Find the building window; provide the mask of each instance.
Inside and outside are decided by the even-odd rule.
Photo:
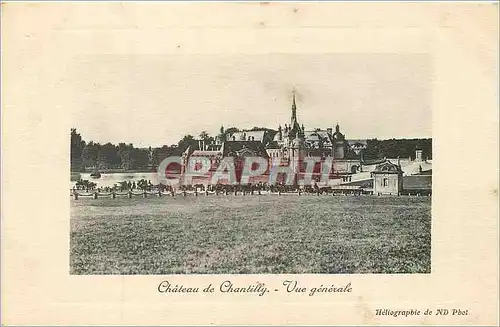
[[[383,178],[383,185],[384,187],[388,187],[389,186],[388,179],[389,178]]]

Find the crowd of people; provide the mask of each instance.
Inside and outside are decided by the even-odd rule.
[[[97,183],[86,180],[81,180],[77,182],[73,188],[73,192],[79,191],[92,192],[127,192],[131,191],[152,192],[166,192],[170,193],[178,191],[183,192],[191,192],[230,193],[239,192],[245,194],[251,194],[263,192],[284,193],[294,192],[313,193],[331,193],[332,189],[328,187],[321,187],[316,183],[309,185],[286,185],[283,183],[279,183],[271,185],[266,183],[248,184],[240,184],[232,185],[224,184],[206,185],[202,184],[188,185],[182,185],[177,187],[161,184],[153,184],[151,180],[142,179],[138,181],[123,181],[111,186],[97,187]]]
[[[165,192],[166,188],[161,188],[162,184],[158,185],[154,185],[150,180],[142,179],[138,181],[123,181],[113,185],[114,186],[107,186],[97,187],[97,183],[87,180],[78,180],[73,188],[74,191],[80,190],[88,192],[92,192],[97,191],[97,192],[130,191],[140,190],[141,191],[154,191],[160,189]]]

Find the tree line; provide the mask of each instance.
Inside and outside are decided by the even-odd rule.
[[[147,169],[150,162],[150,158],[149,149],[134,148],[133,144],[120,143],[116,145],[110,143],[102,144],[91,141],[87,143],[75,129],[71,129],[71,151],[70,162],[72,171],[85,171],[91,169],[99,169],[97,170],[112,169],[128,170],[139,169]]]
[[[391,139],[385,140],[371,139],[367,140],[366,148],[363,151],[363,159],[377,159],[385,157],[390,158],[409,158],[415,159],[415,150],[419,147],[422,151],[423,158],[432,159],[432,138],[425,138],[419,139],[415,138],[413,139]]]
[[[104,144],[97,143],[92,141],[86,142],[75,128],[71,128],[71,136],[70,163],[71,171],[80,172],[95,170],[131,170],[154,171],[161,162],[168,156],[180,156],[190,146],[194,148],[198,146],[198,142],[193,135],[185,135],[177,144],[169,145],[164,145],[158,148],[140,148],[136,147],[131,143],[120,143],[116,145],[109,142]],[[206,131],[202,131],[199,136],[200,139],[205,141],[205,144],[211,144],[215,143],[215,138],[209,135]],[[218,137],[225,137],[226,132],[222,129]],[[234,127],[231,131],[235,131]]]
[[[239,131],[235,126],[225,130],[222,126],[217,136],[210,136],[206,131],[202,131],[197,139],[192,135],[186,135],[174,145],[164,145],[158,148],[137,148],[131,143],[120,143],[116,145],[109,142],[104,144],[97,143],[92,141],[86,142],[75,128],[71,128],[71,142],[70,157],[71,171],[77,171],[82,172],[92,170],[131,170],[154,171],[161,162],[168,156],[180,156],[188,147],[197,148],[200,139],[207,145],[216,143],[217,138],[221,142],[226,140],[226,136]],[[367,140],[367,147],[363,151],[363,159],[375,159],[385,157],[394,158],[399,157],[403,158],[414,157],[416,148],[420,147],[423,151],[423,157],[432,159],[432,139],[426,139],[397,139],[381,140],[373,139]],[[255,127],[250,130],[264,130],[275,133],[276,131],[260,127]]]

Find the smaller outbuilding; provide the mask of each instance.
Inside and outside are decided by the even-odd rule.
[[[400,195],[403,189],[403,172],[400,166],[392,163],[389,161],[380,164],[370,173],[373,178],[373,194],[378,195]]]

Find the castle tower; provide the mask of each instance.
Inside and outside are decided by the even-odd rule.
[[[345,136],[340,132],[340,128],[338,122],[335,128],[335,132],[333,134],[333,155],[334,159],[344,159],[345,155]]]
[[[300,126],[297,119],[297,110],[295,94],[295,90],[294,89],[293,94],[292,111],[290,128],[288,134],[289,151],[290,163],[293,163],[297,169],[296,173],[299,173],[303,164],[303,161],[306,154],[305,143],[304,130]]]
[[[296,110],[297,110],[296,106],[295,91],[294,89],[293,94],[292,112],[291,119],[291,123],[289,127],[288,136],[290,140],[301,137],[304,138],[304,132],[300,126],[297,120]]]

